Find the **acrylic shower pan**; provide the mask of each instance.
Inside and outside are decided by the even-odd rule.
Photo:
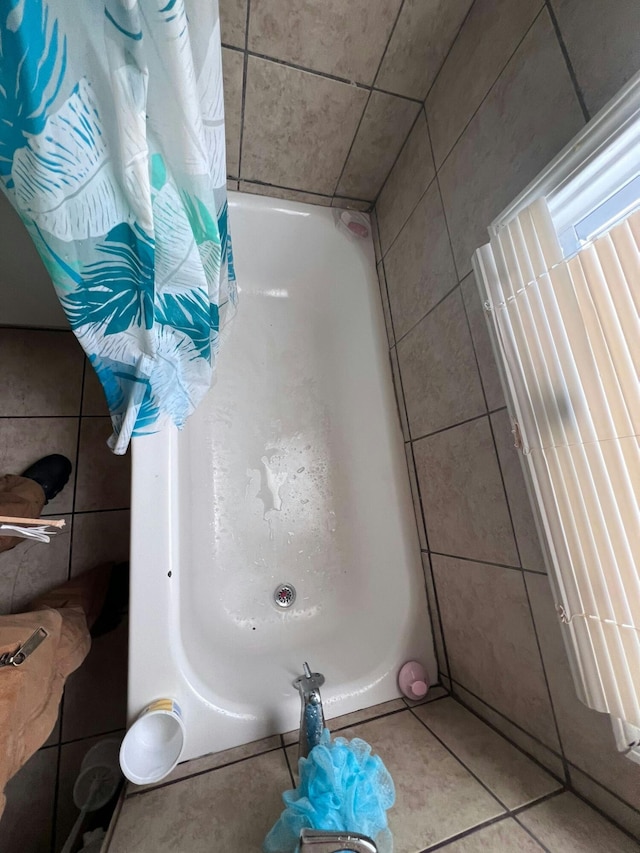
[[[182,432],[172,429],[133,441],[129,715],[131,721],[148,702],[161,697],[175,698],[182,707],[187,734],[185,759],[298,727],[300,698],[292,684],[306,660],[327,678],[322,693],[327,718],[395,698],[398,668],[409,657],[422,660],[434,680],[436,669],[401,432],[398,422],[371,241],[352,240],[335,229],[335,210],[231,193],[230,216],[240,294],[239,310],[224,339],[214,386]]]

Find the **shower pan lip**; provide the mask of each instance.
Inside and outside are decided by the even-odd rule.
[[[230,192],[229,203],[242,304],[222,346],[216,383],[181,431],[172,426],[133,440],[128,722],[155,699],[172,698],[181,706],[186,732],[183,761],[298,728],[301,702],[292,683],[303,659],[310,660],[327,677],[322,697],[327,720],[399,697],[397,670],[406,659],[423,662],[433,683],[437,674],[402,434],[397,417],[372,243],[348,239],[335,228],[334,209]],[[282,610],[272,601],[277,582],[297,588],[296,605]],[[287,297],[273,298],[275,287]],[[269,472],[260,460],[268,456]]]

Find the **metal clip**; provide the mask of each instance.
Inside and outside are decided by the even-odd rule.
[[[40,625],[33,633],[15,652],[6,652],[0,656],[0,667],[5,667],[11,665],[16,667],[22,665],[24,662],[48,636],[48,632]]]

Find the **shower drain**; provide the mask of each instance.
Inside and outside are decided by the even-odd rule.
[[[274,592],[273,597],[277,606],[281,608],[288,608],[292,606],[296,598],[296,589],[290,584],[280,584]]]

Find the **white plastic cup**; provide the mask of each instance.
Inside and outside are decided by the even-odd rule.
[[[132,725],[125,736],[120,749],[120,766],[125,777],[135,784],[142,785],[160,781],[175,768],[181,756],[185,739],[185,728],[180,707],[173,699],[159,699],[147,706]]]

